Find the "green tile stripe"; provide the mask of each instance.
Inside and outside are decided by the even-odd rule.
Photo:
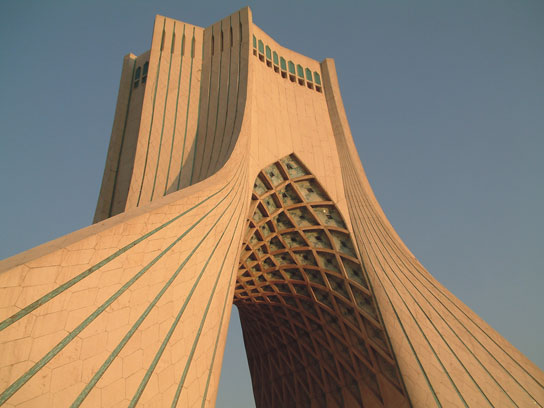
[[[464,406],[468,408],[468,405],[460,391],[435,349],[431,342],[428,338],[420,324],[398,290],[394,282],[391,280],[380,260],[378,258],[379,267],[385,277],[386,277],[394,291],[406,309],[419,330],[440,366],[448,378],[451,384],[458,395]],[[469,376],[474,382],[486,400],[491,404],[485,395],[474,380],[469,373]],[[375,274],[381,285],[385,293],[387,290],[376,272]],[[460,364],[460,361],[457,356],[450,347],[448,343],[446,344]],[[378,270],[373,264],[373,262],[369,259],[370,264],[372,264],[374,271]],[[422,310],[418,303],[416,302],[417,306]],[[461,362],[461,366],[466,369]],[[389,298],[389,294],[386,295],[391,302]],[[437,333],[442,337],[440,332]]]
[[[156,76],[155,80],[153,98],[151,112],[151,117],[149,129],[147,145],[145,158],[144,162],[143,171],[139,193],[137,203],[138,207],[140,202],[146,171],[150,144],[152,129],[154,121],[155,106],[160,70],[162,58],[163,50],[162,42],[161,43],[161,48],[160,50]],[[163,24],[162,37],[163,42],[164,41],[165,31],[165,24],[166,20],[165,18]]]
[[[224,317],[227,303],[230,292],[230,288],[226,293],[221,316],[220,320],[220,324],[215,342],[214,349],[207,378],[206,383],[205,391],[203,396],[201,408],[204,408],[209,388],[211,377],[219,342],[222,326],[224,322]],[[231,64],[229,64],[229,86],[228,90],[227,101],[229,100],[230,88]],[[239,90],[240,67],[238,64],[238,83],[237,85]],[[230,104],[229,102],[227,105],[227,111],[226,115],[225,122],[227,121],[228,113],[228,108]],[[223,141],[225,137],[226,127],[226,122],[223,133]],[[240,35],[240,46],[239,57],[240,59],[241,44],[242,40]],[[230,277],[229,282],[232,281],[232,276],[234,273],[234,268]],[[220,158],[223,148],[223,144],[222,142],[220,153]],[[237,94],[236,101],[236,106],[238,102],[238,92]],[[229,59],[232,54],[230,50]],[[233,121],[233,129],[234,127],[235,121]],[[253,38],[255,39],[255,35]]]
[[[441,407],[442,406],[429,378],[410,339],[395,307],[379,276],[375,273],[376,277],[381,285],[394,313],[398,323],[401,328],[405,338],[406,339],[422,373],[425,379],[437,406]],[[360,231],[366,231],[361,224],[362,223],[359,212],[353,203],[359,202],[350,195],[351,190],[347,187],[346,189],[346,197],[348,200],[349,211],[353,219],[353,223],[358,222]],[[359,244],[359,240],[355,234],[355,242],[361,256],[362,258],[363,248],[368,260],[375,271],[375,268],[371,261],[365,246]],[[342,172],[346,186],[350,186],[351,182],[348,171],[347,172],[343,165]],[[375,291],[371,280],[367,279],[374,297],[375,295]],[[351,162],[348,163],[348,169],[351,170]],[[378,312],[381,318],[381,311],[378,307]],[[395,359],[398,367],[398,362],[395,355]],[[389,339],[389,336],[386,329],[385,331]]]
[[[216,137],[218,121],[218,117],[220,105],[221,97],[221,80],[223,72],[222,71],[222,66],[223,52],[220,47],[219,52],[220,52],[219,67],[218,90],[217,98],[216,115],[212,141],[209,159],[207,162],[206,172],[200,177],[206,177],[208,173],[211,160],[212,160],[213,153],[215,146]],[[203,153],[203,159],[201,162],[201,166],[200,173],[202,173],[202,167],[204,164],[206,150]],[[220,23],[220,31],[222,34],[222,20]],[[230,60],[229,62],[229,69],[230,67]],[[228,105],[228,99],[227,101],[227,107]]]
[[[186,113],[185,124],[184,136],[182,149],[181,154],[180,168],[178,175],[177,188],[179,191],[181,180],[181,178],[184,160],[184,155],[186,143],[186,138],[187,134],[189,113],[191,96],[191,89],[193,68],[194,56],[194,49],[193,49],[195,41],[195,29],[193,26],[193,36],[191,42],[191,59],[189,80],[188,89],[188,97]],[[199,100],[197,114],[197,129],[195,135],[195,141],[196,139],[196,133],[198,133],[198,124],[200,112],[200,89],[199,91]]]
[[[164,189],[163,196],[167,193],[168,182],[170,173],[172,157],[173,153],[176,130],[176,127],[178,115],[178,110],[179,98],[181,86],[183,64],[185,41],[185,32],[186,26],[184,23],[183,27],[183,31],[181,39],[180,60],[180,64],[178,82],[176,98],[176,103],[174,119],[171,145],[169,161],[165,183]],[[189,81],[189,101],[190,99],[190,79]],[[183,148],[185,147],[183,144]]]
[[[232,294],[229,287],[226,292],[222,310],[221,318],[220,319],[220,323],[217,334],[214,347],[214,352],[213,352],[209,370],[208,371],[208,375],[206,383],[205,391],[203,396],[201,408],[204,408],[209,388],[212,373],[220,337],[226,309],[227,303],[229,298],[229,294]],[[234,267],[229,278],[229,282],[231,283],[235,269]]]
[[[404,278],[411,282],[412,286],[427,303],[446,325],[474,359],[478,362],[481,367],[490,377],[493,381],[514,406],[518,406],[515,402],[490,372],[487,368],[474,353],[471,349],[457,333],[444,317],[426,297],[417,286],[412,281],[403,270],[410,270],[410,267],[405,263],[404,258],[397,255],[397,259],[400,261],[401,265],[398,264],[390,250],[384,245],[385,250],[389,256],[389,259],[393,259],[395,265]],[[418,302],[406,285],[402,283],[407,292],[424,314],[461,365],[479,390],[491,406],[492,404],[480,386],[475,380],[457,355],[450,346],[446,339],[438,329],[432,320]],[[376,235],[387,241],[391,249],[395,248],[399,249],[397,245],[392,245],[394,242],[376,222],[369,219],[368,223],[371,225]],[[360,185],[356,183],[356,188],[361,196],[364,197],[361,202],[365,202],[370,205],[367,198],[361,190]],[[391,281],[389,277],[387,278]]]
[[[225,141],[225,136],[227,128],[227,124],[229,111],[230,101],[231,73],[232,59],[232,47],[229,46],[229,65],[227,79],[228,84],[227,85],[227,91],[225,116],[223,129],[219,151],[218,159],[222,157],[223,145]],[[230,29],[229,33],[233,34],[232,25],[232,19],[233,18],[229,17]],[[212,149],[212,153],[211,158],[213,155],[213,145]],[[232,36],[230,40],[233,44]],[[209,165],[207,171],[209,171]]]
[[[203,149],[205,149],[206,145],[208,129],[209,114],[210,106],[210,98],[212,82],[213,64],[213,56],[210,51],[209,77],[208,82],[207,109],[205,127],[206,131],[204,134]],[[194,153],[191,171],[190,182],[191,186],[193,183],[193,179],[198,148],[199,130],[200,122],[197,127],[196,135],[194,141]],[[215,41],[214,31],[214,27],[212,25],[211,29],[211,33],[213,41]],[[202,66],[204,66],[204,55],[203,55],[202,62]],[[204,39],[203,41],[203,52],[204,54]],[[204,150],[202,153],[202,158],[204,158]],[[199,114],[200,112],[200,101],[199,103]],[[200,94],[202,95],[202,88]],[[214,43],[211,48],[214,47]],[[201,88],[202,86],[202,81],[201,83]]]
[[[212,226],[183,261],[152,301],[125,335],[121,341],[112,352],[78,396],[71,406],[72,408],[79,407],[84,400],[109,367],[149,314],[167,290],[178,276],[184,267],[222,218],[231,206],[234,201],[231,201],[227,207],[223,211]],[[205,269],[204,267],[199,277],[194,285],[184,306],[187,304],[197,284]],[[207,265],[219,243],[219,239],[206,264]]]
[[[130,107],[133,87],[134,81],[134,74],[136,67],[136,60],[134,60],[130,82],[129,88],[129,92],[123,128],[119,150],[119,154],[118,158],[113,185],[111,198],[108,211],[108,218],[112,216],[113,203],[114,201],[117,182],[119,170],[123,149],[125,138],[127,126]]]
[[[171,407],[174,408],[177,406],[183,385],[192,362],[193,357],[207,317],[218,283],[223,271],[224,266],[226,259],[226,255],[223,259],[221,266],[210,295],[198,330],[185,366],[173,399]],[[234,232],[231,238],[227,252],[230,250],[236,232]],[[237,268],[237,263],[235,262],[232,269],[231,276]],[[240,225],[240,217],[242,213],[240,211],[237,226]],[[230,292],[230,288],[227,287],[227,297]],[[130,407],[134,407],[131,400]],[[175,326],[170,329],[174,330]]]
[[[226,226],[210,254],[200,273],[194,283],[189,293],[182,306],[157,352],[152,362],[142,380],[138,388],[129,405],[129,407],[135,407],[139,400],[166,347],[172,336],[193,294],[216,250],[223,238],[230,225],[236,211],[233,211]],[[213,296],[217,282],[222,273],[223,266],[226,260],[226,256],[229,252],[236,234],[236,230],[240,224],[240,219],[242,215],[242,211],[238,211],[238,218],[235,224],[235,230],[231,237],[231,239],[218,274],[216,280],[215,285],[210,296],[213,297]],[[239,208],[241,204],[240,201],[245,197],[241,193],[236,208]],[[217,224],[217,221],[212,228]],[[206,238],[205,236],[201,242]]]
[[[242,36],[242,32],[240,31],[240,37],[238,61],[238,76],[236,96],[235,110],[235,114],[233,124],[230,141],[229,141],[227,153],[233,149],[234,135],[235,130],[238,119],[239,92],[240,88],[241,76],[241,66],[242,44],[243,40]],[[241,29],[241,16],[239,12],[240,29]],[[247,50],[249,55],[249,45]],[[246,82],[248,79],[246,76]],[[248,66],[248,64],[245,65]],[[246,91],[247,94],[247,88]],[[242,117],[243,120],[243,114]]]
[[[450,329],[458,339],[475,359],[510,401],[517,406],[510,396],[499,383],[472,351],[470,347],[464,342],[447,321],[429,301],[427,301],[431,308],[439,315],[442,320]],[[440,331],[436,327],[431,319],[404,284],[403,285],[419,308],[422,311],[438,333],[446,345],[457,359],[468,375],[487,401],[492,405],[488,398],[478,384],[450,346]],[[495,357],[476,337],[472,335],[468,328],[453,314],[450,312],[453,317],[480,345],[507,373],[529,396],[535,403],[541,406],[531,394],[527,390]],[[395,242],[389,235],[377,226],[375,222],[368,221],[372,224],[376,236],[381,235],[382,238],[387,239],[388,236],[390,241]],[[402,268],[395,261],[395,264],[404,277],[411,282],[412,280],[404,273]],[[404,268],[410,270],[410,268],[404,261],[402,257],[398,257]],[[429,290],[433,297],[447,310],[447,308],[436,296],[433,292]],[[425,300],[425,295],[420,291],[417,285],[412,285]],[[364,197],[364,193],[360,192],[360,186],[358,186],[360,194]],[[366,198],[360,201],[369,203]],[[421,284],[422,284],[417,277],[413,277]],[[397,244],[394,248],[400,249]],[[378,234],[378,229],[383,233]],[[404,299],[399,295],[404,304]],[[392,280],[387,276],[390,282]],[[386,252],[390,255],[389,251]],[[398,295],[398,290],[396,289]]]
[[[390,304],[394,313],[398,323],[408,343],[413,354],[424,377],[430,390],[435,402],[438,407],[442,407],[442,406],[426,372],[409,337],[397,311],[388,294],[384,288],[384,292],[387,297]],[[361,254],[363,253],[362,249],[366,247],[359,245],[358,239],[355,239],[356,246]],[[383,289],[383,285],[378,276],[378,279]],[[373,286],[372,285],[369,279],[369,285]],[[355,222],[355,217],[353,217],[353,218]]]
[[[233,190],[234,185],[226,196],[221,199],[218,203],[198,220],[150,262],[128,281],[99,307],[62,340],[51,350],[13,383],[0,395],[0,406],[6,401],[16,392],[42,368],[70,343],[73,339],[91,323],[108,307],[142,276],[170,250],[175,245],[179,242],[193,229],[223,202]]]
[[[544,387],[525,367],[521,365],[517,359],[513,357],[483,329],[474,320],[443,292],[443,290],[439,287],[420,271],[417,264],[409,258],[406,258],[408,262],[429,285],[447,299],[447,301],[463,314],[469,321],[479,328],[483,335],[487,337],[492,342],[507,356],[538,385],[542,388]],[[473,331],[467,328],[463,322],[454,314],[450,310],[450,308],[445,305],[443,301],[438,298],[434,291],[428,289],[431,294],[452,316],[480,345],[523,390],[536,402],[536,400],[506,368],[497,359],[480,341],[473,333]],[[397,249],[402,250],[386,230],[384,233],[392,241],[392,245]],[[412,272],[411,274],[416,281],[423,286],[426,285]],[[410,269],[406,264],[402,261],[404,266]]]
[[[459,389],[453,380],[436,351],[417,320],[408,306],[400,295],[397,288],[391,280],[389,280],[391,286],[395,291],[403,303],[406,309],[419,330],[423,338],[431,350],[436,360],[439,364],[464,406],[468,407],[466,402]],[[368,254],[366,246],[364,249],[375,275],[388,299],[400,324],[402,325],[395,307],[380,276],[374,271],[379,270],[383,271],[385,276],[388,277],[383,266],[378,258],[377,261],[379,264],[379,269],[374,265]],[[361,224],[365,218],[361,213],[362,211],[359,207],[352,204],[349,206],[353,208],[355,219]],[[347,194],[347,198],[352,203],[357,203],[361,201],[356,199],[352,196],[353,192]],[[361,231],[365,231],[371,228],[365,229],[363,225],[359,225]],[[431,388],[434,395],[434,389]],[[405,331],[406,338],[408,338]]]
[[[430,381],[415,350],[395,308],[389,297],[388,298],[391,306],[404,335],[419,366],[436,403],[440,407],[442,406]],[[376,296],[374,286],[364,265],[363,258],[362,259],[364,245],[360,245],[356,234],[354,234],[354,241],[361,258],[360,260],[363,273],[368,283],[371,292],[374,299],[376,299]],[[346,197],[350,191],[349,188],[351,182],[348,171],[346,170],[345,166],[341,166],[342,175],[346,188]],[[385,329],[385,334],[390,344],[391,344],[390,337],[385,326],[382,314],[376,302],[376,309],[379,315],[382,325]],[[355,219],[356,219],[353,205],[350,205],[348,200],[348,209],[350,214],[353,219],[353,227],[355,233]],[[403,377],[401,374],[400,379],[404,387],[407,398],[409,398],[404,381]],[[400,369],[397,358],[392,347],[391,347],[396,365]],[[347,164],[350,171],[351,169],[352,163],[351,161]],[[341,165],[345,163],[345,161],[341,161]],[[341,148],[338,153],[342,153]],[[359,222],[361,221],[357,218]]]
[[[480,345],[511,378],[517,383],[519,387],[523,389],[536,404],[539,404],[536,400],[527,390],[496,358],[472,333],[464,324],[464,323],[457,318],[436,295],[434,292],[428,289],[431,294],[452,316]],[[446,320],[429,301],[428,303],[433,309],[449,327],[455,335],[472,355],[480,364],[484,370],[488,373],[490,377],[507,397],[514,405],[516,405],[510,396],[474,354],[472,351],[458,335]],[[388,239],[392,249],[394,247],[402,252],[402,248],[399,248],[398,244],[385,229],[385,232],[382,227],[380,230],[382,238]],[[403,258],[399,257],[402,264],[408,271],[412,269],[404,262]],[[419,284],[425,286],[412,271],[411,273],[414,279],[416,279]],[[402,268],[399,268],[404,277],[411,282],[413,280],[402,271]],[[418,271],[417,265],[415,265],[409,257],[408,262]],[[425,277],[425,278],[431,286],[440,291],[434,284]],[[363,192],[362,194],[363,202],[368,202],[368,200]],[[424,298],[426,297],[419,290],[416,285],[413,285]],[[374,230],[377,235],[379,234],[374,226]],[[471,320],[469,316],[465,314],[465,316]],[[422,311],[423,310],[419,304],[418,305]],[[478,384],[476,384],[478,388],[480,388]],[[372,223],[373,226],[376,223]],[[484,393],[484,397],[487,398]],[[509,357],[508,353],[505,352]],[[358,185],[360,191],[360,186]]]
[[[129,250],[149,237],[155,234],[200,206],[223,191],[228,186],[227,182],[221,189],[201,201],[165,223],[140,237],[114,253],[73,278],[63,284],[50,292],[44,295],[21,310],[8,318],[0,322],[0,331],[5,329],[55,297],[79,282],[116,258]]]
[[[156,165],[154,175],[154,179],[151,192],[150,201],[152,201],[155,189],[160,160],[162,147],[162,142],[163,138],[166,113],[168,99],[172,62],[174,56],[173,49],[174,43],[171,43],[171,51],[170,55],[168,72],[166,85],[165,100],[164,104],[162,121],[161,130],[159,141],[158,151]],[[175,28],[176,22],[174,22],[172,41],[173,42],[175,41]],[[179,82],[178,84],[178,92],[179,90]],[[177,107],[177,100],[176,105]],[[181,73],[181,67],[180,70]]]

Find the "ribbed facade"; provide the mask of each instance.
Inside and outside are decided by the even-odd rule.
[[[117,107],[94,224],[0,262],[0,407],[214,406],[231,307],[239,307],[257,407],[544,407],[544,373],[431,276],[400,240],[375,199],[355,148],[340,95],[334,62],[328,58],[321,63],[279,45],[253,23],[248,7],[204,29],[157,15],[150,50],[139,56],[129,54],[124,58]]]

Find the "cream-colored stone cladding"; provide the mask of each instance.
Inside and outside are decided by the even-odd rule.
[[[158,15],[155,20],[151,50],[135,58],[132,54],[125,57],[117,106],[101,191],[94,221],[99,221],[150,201],[152,196],[158,198],[188,185],[194,158],[193,146],[196,132],[200,96],[203,38],[204,29]]]
[[[355,149],[340,94],[333,60],[320,62],[282,47],[253,23],[251,12],[247,7],[205,29],[157,15],[150,50],[138,57],[130,54],[124,58],[118,100],[101,192],[93,225],[0,262],[0,406],[13,407],[214,406],[235,286],[241,279],[241,260],[250,252],[259,258],[259,248],[248,248],[245,238],[257,205],[267,200],[254,192],[261,176],[270,197],[278,198],[285,183],[297,188],[310,180],[323,189],[323,203],[301,202],[310,213],[319,205],[338,212],[343,227],[335,229],[316,219],[313,226],[294,225],[298,233],[349,237],[354,251],[347,257],[332,240],[330,255],[356,267],[357,283],[342,265],[334,275],[323,265],[292,264],[300,270],[320,271],[323,284],[315,285],[306,277],[294,284],[285,277],[284,265],[270,268],[286,281],[244,282],[249,306],[272,311],[275,302],[291,314],[289,327],[269,326],[280,334],[315,323],[298,305],[313,303],[319,315],[335,317],[310,333],[312,368],[304,371],[279,349],[271,357],[282,361],[285,378],[296,379],[296,396],[277,386],[283,379],[269,378],[271,371],[252,370],[255,385],[275,381],[273,399],[257,399],[258,406],[361,407],[407,406],[422,407],[544,407],[544,374],[539,369],[440,284],[421,265],[400,240],[375,199]],[[293,209],[280,202],[265,218],[279,237],[276,219]],[[307,170],[301,178],[287,179],[286,157],[292,157]],[[265,283],[276,290],[305,286],[307,295],[287,293],[274,298],[262,289]],[[262,171],[275,162],[286,178],[277,185]],[[301,372],[339,375],[318,391],[319,378],[303,378]],[[146,83],[135,86],[137,68],[149,62]],[[362,292],[376,314],[370,318],[355,294]],[[372,321],[372,326],[354,326],[345,311],[357,313],[357,322]],[[332,309],[317,298],[318,289],[331,299]],[[381,332],[383,353],[373,338],[372,329]],[[259,359],[259,344],[247,344],[255,359]],[[294,62],[294,76],[288,65],[283,69],[280,58]],[[247,341],[252,323],[243,321]],[[373,390],[363,379],[374,379]],[[363,363],[354,358],[366,354]]]

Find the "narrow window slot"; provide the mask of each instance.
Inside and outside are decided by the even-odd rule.
[[[141,81],[142,85],[146,83],[148,72],[149,67],[149,63],[150,62],[146,61],[143,66],[142,80]]]

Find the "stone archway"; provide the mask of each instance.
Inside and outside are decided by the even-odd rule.
[[[315,177],[293,154],[271,165],[260,172],[255,182],[236,284],[234,302],[239,308],[257,407],[367,407],[384,406],[384,401],[407,401],[406,393],[373,293],[343,217]]]

